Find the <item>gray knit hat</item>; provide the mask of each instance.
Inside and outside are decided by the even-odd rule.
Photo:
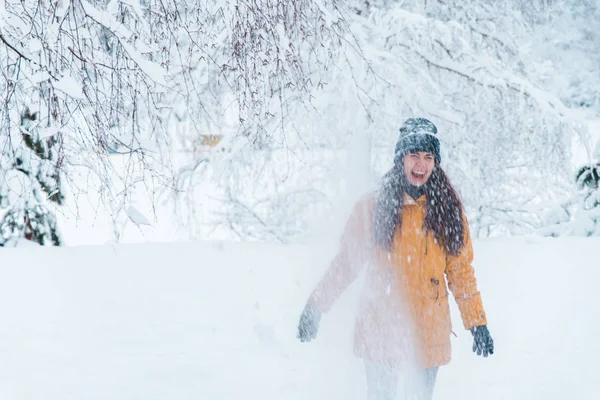
[[[401,163],[405,155],[409,153],[422,151],[433,154],[438,164],[441,163],[440,146],[440,142],[437,136],[437,128],[432,122],[424,118],[409,118],[402,125],[395,148],[394,161],[395,164]]]

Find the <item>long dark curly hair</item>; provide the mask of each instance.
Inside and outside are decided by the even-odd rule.
[[[427,203],[427,209],[424,226],[445,249],[448,254],[457,255],[464,245],[465,227],[463,223],[463,206],[459,197],[442,168],[436,163],[432,174],[423,188]],[[402,226],[402,207],[405,194],[410,185],[406,178],[403,163],[398,163],[382,177],[377,197],[373,219],[373,232],[375,244],[387,250],[391,251],[395,231]]]

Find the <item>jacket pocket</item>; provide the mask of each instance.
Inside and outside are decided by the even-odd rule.
[[[445,297],[448,297],[448,293],[447,286],[444,280],[438,279],[434,277],[429,280],[428,284],[429,288],[428,292],[429,294],[427,297],[434,300],[439,300]]]

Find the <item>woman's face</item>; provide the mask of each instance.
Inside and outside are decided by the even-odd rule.
[[[416,152],[412,153],[409,153],[404,156],[404,168],[406,177],[409,183],[414,186],[422,186],[428,181],[433,171],[435,164],[434,157],[431,153],[425,152]]]

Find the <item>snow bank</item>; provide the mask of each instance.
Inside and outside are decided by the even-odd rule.
[[[351,354],[353,315],[361,281],[352,286],[323,320],[318,340],[304,345],[295,339],[296,322],[305,299],[327,264],[327,257],[312,247],[217,243],[144,244],[62,248],[27,247],[1,250],[0,287],[0,398],[5,399],[212,399],[292,399],[323,398],[365,399],[363,364]],[[470,334],[462,329],[456,306],[452,303],[454,330],[459,336],[453,340],[453,362],[440,370],[435,399],[531,399],[598,398],[600,391],[595,383],[596,354],[600,354],[600,326],[595,317],[600,312],[595,292],[600,273],[597,263],[598,238],[528,238],[475,241],[477,274],[498,352],[488,360],[472,355]]]

